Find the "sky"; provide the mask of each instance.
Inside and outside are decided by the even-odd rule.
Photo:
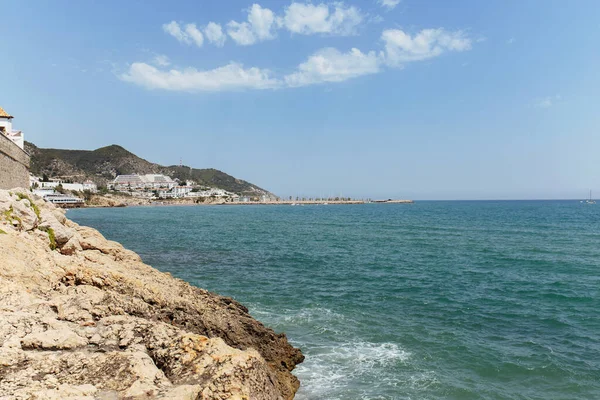
[[[3,1],[2,10],[0,106],[15,117],[12,125],[39,147],[89,149],[117,144],[150,161],[168,165],[183,163],[198,168],[216,168],[284,196],[338,196],[364,198],[456,199],[509,199],[586,198],[590,189],[600,194],[600,4],[597,0],[461,1],[433,0],[275,1],[86,1]]]

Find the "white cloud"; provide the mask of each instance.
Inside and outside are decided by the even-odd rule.
[[[239,23],[234,21],[230,21],[227,26],[228,28],[227,33],[237,44],[242,45],[251,45],[255,43],[257,39],[256,38],[249,23],[245,22]]]
[[[272,39],[275,37],[274,29],[277,27],[275,15],[270,9],[264,8],[257,4],[253,4],[248,13],[247,22],[240,22],[232,21],[227,24],[228,29],[227,33],[238,45],[251,45],[257,42]]]
[[[167,33],[176,38],[179,42],[187,44],[191,43],[189,36],[182,30],[179,24],[175,21],[171,21],[171,22],[167,24],[163,24],[162,29]]]
[[[271,39],[275,36],[273,31],[276,26],[276,21],[275,14],[270,9],[264,8],[257,4],[253,4],[248,13],[248,21],[252,27],[254,33],[258,39],[263,40]]]
[[[556,102],[561,100],[561,96],[559,95],[556,95],[552,96],[547,96],[543,98],[538,99],[535,103],[534,101],[534,107],[539,108],[549,108],[553,106]]]
[[[332,9],[327,5],[322,3],[317,5],[306,3],[308,4],[294,2],[285,9],[285,14],[282,21],[284,27],[293,33],[309,35],[318,33],[344,35],[351,35],[355,33],[357,27],[363,20],[363,16],[359,10],[353,6],[348,7],[343,2],[336,2],[332,4]]]
[[[204,40],[203,35],[200,30],[198,30],[195,24],[187,24],[185,28],[185,32],[198,47],[202,47]]]
[[[120,76],[122,80],[142,86],[148,89],[160,89],[174,91],[199,92],[209,92],[244,89],[264,89],[275,88],[280,85],[280,81],[272,77],[270,71],[253,67],[246,69],[239,63],[231,63],[224,66],[210,70],[200,71],[194,68],[162,70],[148,64],[138,62],[131,65],[128,71]]]
[[[379,73],[384,66],[400,67],[405,63],[429,59],[450,51],[465,51],[471,49],[472,40],[461,31],[450,32],[440,29],[424,29],[412,37],[401,30],[387,30],[382,33],[385,51],[371,51],[364,53],[355,48],[345,53],[333,48],[325,48],[313,54],[290,74],[275,77],[269,70],[255,67],[246,69],[240,64],[232,62],[224,66],[210,70],[202,71],[192,68],[166,70],[141,62],[133,63],[127,72],[120,75],[120,79],[151,89],[159,89],[175,91],[200,92],[221,91],[243,89],[263,89],[290,88],[329,82],[339,82],[365,75]],[[242,35],[251,35],[257,41],[260,34],[265,39],[270,32],[269,24],[265,25],[265,29],[255,29],[253,23],[240,23],[232,38],[242,45],[250,40]],[[218,43],[222,38],[222,31],[215,29],[218,24],[206,28],[205,33],[209,41]],[[538,100],[536,107],[547,108],[560,99],[559,95]],[[165,58],[162,62],[155,58],[155,65],[166,66],[169,60]]]
[[[511,44],[512,44],[517,40],[513,37],[509,38],[511,39],[508,39],[506,43],[510,45]]]
[[[463,51],[470,50],[473,42],[461,31],[449,32],[441,28],[436,29],[425,29],[412,37],[401,30],[396,29],[390,30],[385,30],[382,34],[382,39],[385,43],[387,63],[391,66],[402,66],[404,63],[429,59],[438,56],[447,51]]]
[[[171,22],[162,26],[163,30],[167,33],[174,37],[180,42],[189,45],[194,43],[200,48],[203,44],[203,36],[201,32],[197,29],[195,24],[187,24],[183,30],[177,21],[171,21]]]
[[[402,0],[378,0],[379,4],[386,8],[390,10],[395,8],[401,1]]]
[[[165,66],[169,66],[170,65],[170,61],[168,57],[165,55],[161,55],[159,54],[154,57],[153,62],[155,65],[163,67]]]
[[[382,59],[372,51],[366,54],[355,48],[346,53],[343,53],[333,48],[327,48],[319,51],[309,57],[307,61],[299,65],[297,71],[284,77],[286,85],[290,87],[296,87],[327,82],[340,82],[363,75],[377,73]]]
[[[285,8],[283,16],[277,16],[272,10],[262,7],[258,4],[253,4],[247,11],[247,20],[242,22],[232,20],[226,25],[227,35],[239,45],[251,45],[262,41],[274,39],[278,29],[286,29],[292,33],[308,35],[314,34],[351,35],[356,33],[358,25],[366,18],[356,6],[346,6],[343,2],[334,2],[330,4],[318,4],[293,2]],[[210,22],[204,29],[204,34],[193,24],[187,24],[184,29],[176,20],[162,26],[164,31],[174,37],[180,42],[189,45],[194,43],[200,48],[203,44],[205,35],[208,41],[215,45],[220,47],[224,45],[226,37],[220,24]]]
[[[223,46],[226,40],[226,36],[223,32],[221,25],[213,22],[209,22],[207,26],[205,27],[204,32],[208,41],[215,45],[219,47]]]

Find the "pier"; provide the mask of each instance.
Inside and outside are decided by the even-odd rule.
[[[375,201],[369,200],[334,200],[330,201],[322,200],[297,200],[263,201],[234,202],[220,203],[224,205],[294,205],[336,205],[340,204],[349,205],[377,203],[380,204],[384,203],[403,204],[410,204],[415,202],[412,200],[404,200],[402,199],[394,200],[388,199],[390,200],[379,200]]]

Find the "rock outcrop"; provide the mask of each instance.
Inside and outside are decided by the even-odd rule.
[[[115,242],[107,240],[96,230],[81,226],[67,219],[62,211],[22,190],[0,191],[0,399],[292,399],[300,383],[290,372],[304,359],[301,352],[289,344],[284,334],[277,334],[251,317],[244,306],[229,298],[210,293],[144,264],[138,255]]]

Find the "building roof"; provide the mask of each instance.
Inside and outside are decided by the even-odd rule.
[[[13,116],[12,116],[5,111],[1,106],[0,108],[0,117],[7,118],[13,118]]]

